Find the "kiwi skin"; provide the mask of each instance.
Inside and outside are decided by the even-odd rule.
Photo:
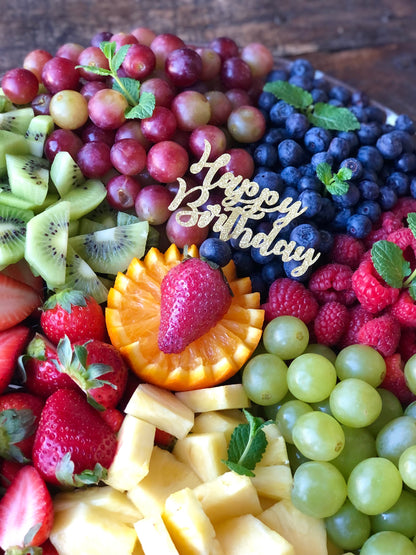
[[[26,225],[34,215],[33,211],[15,208],[0,204],[0,268],[4,267],[10,264],[17,262],[23,258],[25,249]]]
[[[40,205],[44,202],[48,192],[49,186],[49,174],[48,163],[45,159],[30,155],[17,155],[5,154],[7,170],[11,191],[15,195],[24,199],[31,199],[35,205]]]

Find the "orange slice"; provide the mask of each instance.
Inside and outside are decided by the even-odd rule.
[[[166,354],[158,349],[158,334],[160,319],[160,285],[167,272],[181,261],[183,256],[173,243],[164,254],[155,248],[151,248],[143,260],[133,259],[125,273],[118,273],[113,287],[109,292],[106,311],[106,322],[109,336],[113,345],[120,351],[133,371],[144,381],[175,391],[183,391],[213,386],[223,382],[236,373],[244,364],[256,348],[261,338],[264,318],[264,312],[260,307],[260,295],[251,291],[251,282],[249,278],[237,278],[233,262],[229,263],[223,270],[233,292],[233,297],[229,310],[221,320],[205,334],[187,346],[185,350],[177,354]],[[198,256],[198,249],[193,245],[188,252],[190,256]]]

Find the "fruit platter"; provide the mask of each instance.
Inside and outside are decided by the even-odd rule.
[[[179,36],[139,27],[122,32],[100,31],[85,44],[65,43],[55,52],[35,49],[0,78],[0,553],[46,555],[247,555],[259,552],[288,555],[415,555],[416,543],[416,124],[405,114],[395,114],[358,91],[323,74],[304,59],[276,60],[262,43],[239,44],[224,35],[203,46],[185,43]]]

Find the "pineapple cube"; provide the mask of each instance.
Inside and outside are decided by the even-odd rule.
[[[114,488],[123,491],[132,489],[148,472],[150,459],[154,444],[155,426],[131,415],[127,414],[124,419],[119,432],[117,450],[113,461],[108,470],[108,475],[105,482]]]
[[[195,418],[194,425],[192,429],[192,433],[202,433],[219,431],[224,433],[227,443],[229,443],[232,434],[234,430],[239,424],[248,422],[241,410],[230,410],[228,411],[214,411],[198,414]]]
[[[162,516],[169,533],[178,550],[181,555],[210,555],[213,553],[215,544],[215,531],[208,517],[205,513],[200,502],[197,498],[193,490],[189,488],[185,488],[172,494],[167,498]]]
[[[173,543],[171,538],[161,517],[157,515],[156,516],[144,518],[136,522],[134,526],[141,546],[145,555],[180,555]]]
[[[312,555],[328,555],[327,544],[327,537],[324,520],[315,518],[305,514],[298,510],[293,504],[289,498],[278,502],[259,515],[259,519],[265,524],[283,536],[294,546],[296,553]]]
[[[170,452],[161,448],[154,446],[150,462],[148,474],[132,489],[127,494],[128,497],[145,517],[149,517],[161,514],[164,508],[165,502],[168,496],[178,490],[188,487],[192,489],[199,485],[201,481],[194,471],[186,464],[180,461]]]
[[[289,461],[287,452],[286,443],[277,425],[273,423],[270,423],[262,428],[267,438],[267,446],[261,460],[257,464],[260,466],[283,465],[288,465]]]
[[[60,555],[71,555],[75,553],[93,555],[131,555],[137,552],[136,548],[138,541],[134,526],[118,521],[113,514],[92,505],[84,503],[78,503],[65,510],[58,511],[55,515],[50,540]]]
[[[246,408],[250,406],[250,401],[246,394],[242,384],[230,384],[207,388],[189,391],[177,392],[175,396],[196,413],[200,413],[217,410],[236,409]]]
[[[290,499],[293,482],[293,479],[290,467],[285,465],[261,466],[257,465],[255,469],[255,476],[251,478],[252,481],[259,495],[264,497],[278,500],[283,499]]]
[[[55,512],[67,510],[79,503],[84,503],[101,509],[106,511],[120,522],[125,523],[133,524],[143,516],[137,507],[128,499],[127,495],[109,486],[99,487],[93,486],[85,489],[75,489],[74,491],[58,493],[54,499],[54,508]]]
[[[260,514],[262,510],[257,492],[250,478],[231,471],[225,473],[209,482],[206,482],[193,489],[207,515],[213,523],[244,514]]]
[[[218,524],[216,527],[217,538],[227,555],[251,555],[259,553],[273,553],[273,555],[295,555],[295,549],[286,539],[274,530],[270,528],[253,515],[248,514],[226,520]],[[309,554],[309,550],[303,553]]]
[[[171,392],[150,384],[143,383],[138,386],[129,401],[125,409],[126,413],[142,419],[160,429],[173,435],[178,438],[183,438],[188,434],[192,427],[194,422],[194,412],[182,402]]]
[[[220,432],[209,432],[211,433],[191,434],[184,438],[177,441],[172,452],[179,460],[188,464],[195,472],[203,482],[211,480],[227,471],[227,467],[220,460],[227,460],[227,445],[224,433]]]

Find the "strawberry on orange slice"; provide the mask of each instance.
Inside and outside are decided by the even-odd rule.
[[[180,353],[166,353],[161,351],[158,345],[158,338],[160,322],[161,283],[168,271],[182,261],[183,256],[173,243],[164,254],[155,248],[151,248],[143,260],[133,259],[125,273],[118,274],[113,287],[109,292],[106,311],[106,320],[109,336],[114,346],[119,349],[133,371],[144,381],[175,391],[181,391],[213,386],[223,382],[235,374],[252,354],[261,338],[264,315],[264,311],[260,309],[260,294],[252,292],[250,278],[237,278],[233,261],[224,267],[223,271],[233,294],[229,309],[221,319],[203,335],[190,343]],[[188,251],[188,255],[198,258],[198,249],[193,245]]]

